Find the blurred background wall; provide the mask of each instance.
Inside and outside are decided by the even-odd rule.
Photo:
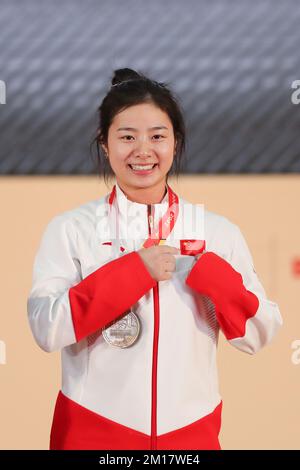
[[[0,284],[0,449],[48,449],[49,434],[55,399],[60,385],[60,353],[45,354],[34,342],[27,321],[26,300],[31,284],[33,258],[45,226],[53,215],[93,199],[100,198],[109,190],[97,176],[89,146],[97,128],[97,108],[109,87],[114,68],[132,67],[159,81],[168,82],[180,100],[187,124],[188,140],[186,159],[179,181],[170,179],[173,188],[190,201],[204,204],[208,209],[226,216],[241,228],[253,256],[256,269],[270,299],[279,304],[285,324],[272,344],[252,357],[234,349],[221,337],[218,355],[221,391],[224,402],[221,444],[224,449],[248,448],[300,449],[300,440],[297,426],[299,421],[300,361],[293,347],[300,338],[299,303],[300,269],[300,231],[299,212],[300,190],[300,106],[292,101],[293,82],[300,79],[300,60],[297,48],[299,34],[300,6],[296,0],[235,1],[231,0],[139,1],[53,0],[48,3],[31,0],[24,2],[0,0],[0,79],[5,85],[5,100],[0,96],[0,162],[1,257]]]

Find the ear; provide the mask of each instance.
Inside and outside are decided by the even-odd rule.
[[[104,153],[107,154],[108,154],[108,150],[105,144],[100,144]]]
[[[97,138],[98,142],[102,149],[104,153],[108,153],[108,150],[105,144],[102,142],[101,141],[99,137],[100,137],[100,130],[98,130],[97,134]]]

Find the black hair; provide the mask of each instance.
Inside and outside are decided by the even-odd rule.
[[[98,108],[99,121],[99,125],[95,136],[91,143],[90,148],[96,143],[97,152],[96,161],[99,176],[104,176],[105,183],[113,177],[114,173],[103,151],[101,144],[107,145],[109,128],[115,115],[119,112],[131,106],[143,103],[152,103],[168,114],[173,126],[174,136],[177,143],[172,166],[166,176],[166,181],[173,170],[178,179],[181,163],[185,152],[186,138],[186,129],[182,111],[181,111],[178,98],[170,91],[168,82],[159,82],[150,79],[141,73],[129,68],[115,69],[111,83],[111,87]]]

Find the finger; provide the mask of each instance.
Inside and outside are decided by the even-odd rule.
[[[166,271],[163,276],[163,280],[168,280],[172,278],[172,272],[168,272]]]
[[[166,267],[164,268],[164,272],[171,273],[171,274],[175,272],[175,268],[171,266]]]
[[[169,261],[165,261],[165,268],[166,270],[170,269],[174,270],[176,266],[176,261],[171,260]]]
[[[175,264],[176,260],[175,255],[177,254],[171,253],[162,253],[161,256],[161,260],[162,258],[163,262],[174,262]]]
[[[160,248],[162,253],[165,253],[176,254],[180,253],[180,249],[172,246],[166,245],[158,245]]]

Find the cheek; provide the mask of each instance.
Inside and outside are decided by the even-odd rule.
[[[130,154],[129,148],[125,148],[121,145],[117,143],[113,143],[115,144],[110,147],[110,157],[111,165],[118,166],[123,166],[128,158]]]
[[[114,144],[112,147],[112,151],[115,156],[119,158],[121,158],[127,154],[129,150],[130,149],[120,142],[116,141],[118,142],[114,142]]]
[[[159,145],[158,151],[165,154],[172,154],[173,150],[173,145],[168,141],[169,142],[165,141],[166,142],[160,142],[160,147]]]
[[[121,140],[117,138],[112,138],[112,137],[108,139],[108,143],[111,156],[112,156],[116,159],[120,159],[128,154],[130,150],[129,151],[130,146],[125,144],[124,141]]]
[[[113,159],[112,157],[111,160],[111,166],[115,169],[119,171],[123,171],[124,167],[126,164],[126,163],[125,159],[120,156],[114,155]]]
[[[166,148],[161,148],[158,153],[159,158],[160,162],[160,165],[166,167],[171,165],[173,161],[174,156],[174,152],[172,148],[171,149],[169,145],[167,146],[164,147]]]
[[[159,144],[161,145],[158,147],[157,148],[157,152],[159,156],[165,160],[169,161],[168,162],[173,159],[174,153],[174,146],[172,143],[168,142],[164,142]]]

